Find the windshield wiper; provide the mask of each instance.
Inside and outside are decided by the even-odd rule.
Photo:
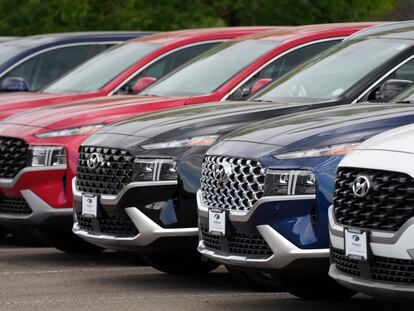
[[[265,100],[262,99],[258,100],[251,100],[254,102],[261,102],[272,103],[275,101],[269,100]]]
[[[395,103],[400,104],[413,104],[414,102],[413,100],[400,100],[402,101],[398,101]]]

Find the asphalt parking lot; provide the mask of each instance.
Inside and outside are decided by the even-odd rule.
[[[303,301],[283,292],[277,293],[251,292],[237,285],[226,272],[224,268],[219,268],[214,272],[204,276],[192,276],[180,277],[166,275],[146,266],[137,265],[135,261],[113,252],[107,252],[97,255],[69,255],[47,247],[25,247],[16,243],[10,238],[0,240],[0,310],[111,310],[232,310],[269,310],[322,311],[333,310],[337,311],[378,310],[378,304],[368,297],[360,295],[346,302],[315,302]]]

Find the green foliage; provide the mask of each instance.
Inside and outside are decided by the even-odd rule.
[[[103,30],[170,30],[188,28],[217,26],[258,25],[295,25],[327,22],[356,21],[374,18],[392,9],[396,0],[163,0],[32,0],[0,0],[0,35],[27,35],[39,33],[74,31]]]

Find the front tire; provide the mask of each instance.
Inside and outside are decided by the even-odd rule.
[[[273,278],[270,274],[263,272],[244,270],[240,269],[230,266],[226,266],[226,268],[232,277],[238,282],[244,286],[250,289],[255,291],[266,292],[277,292],[281,291],[281,287],[277,280],[278,279]]]
[[[200,254],[190,255],[184,255],[156,254],[141,254],[142,259],[149,265],[158,270],[172,275],[189,275],[204,274],[209,272],[217,268],[220,265],[204,258]]]
[[[76,254],[97,253],[102,252],[103,248],[100,247],[87,242],[83,240],[71,232],[69,231],[45,230],[42,232],[52,246],[61,251],[71,254]]]
[[[327,276],[325,277],[290,277],[285,276],[281,277],[277,277],[284,289],[293,295],[306,300],[344,300],[356,295],[356,292],[346,288]]]

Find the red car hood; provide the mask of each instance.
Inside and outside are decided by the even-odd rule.
[[[14,114],[30,109],[41,107],[46,105],[64,102],[82,98],[94,95],[92,94],[55,94],[41,93],[24,92],[20,93],[7,93],[1,94],[0,99],[0,120],[8,117]]]
[[[173,98],[141,96],[112,96],[110,97],[103,97],[53,105],[49,105],[42,108],[26,111],[12,116],[1,121],[0,124],[16,124],[52,130],[62,129],[94,124],[110,123],[131,115],[180,106],[185,104],[186,98]]]

